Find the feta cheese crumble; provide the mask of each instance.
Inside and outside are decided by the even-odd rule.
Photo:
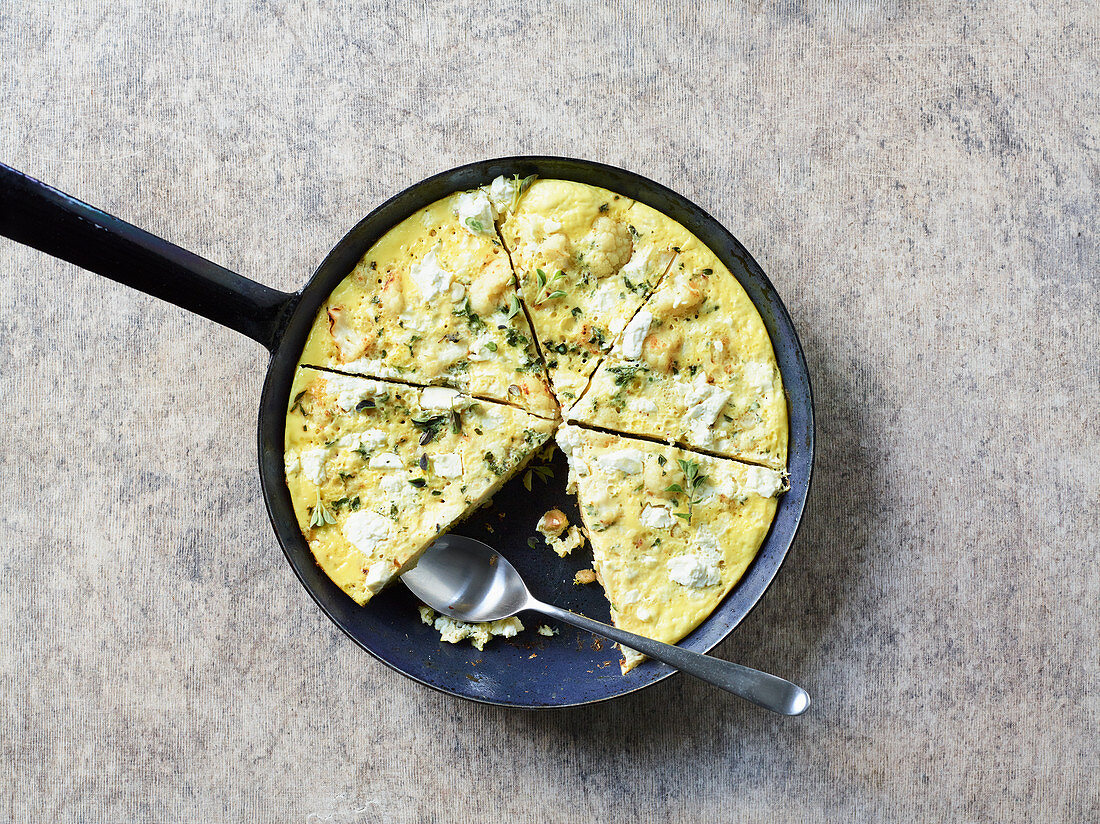
[[[494,208],[489,196],[485,191],[480,189],[470,192],[465,192],[459,195],[456,202],[457,213],[460,223],[465,230],[476,236],[492,236],[495,232],[495,215]]]
[[[629,475],[639,474],[643,468],[643,455],[640,450],[632,448],[608,452],[597,457],[597,464],[606,471],[616,471]]]
[[[463,470],[461,455],[457,453],[441,453],[430,456],[433,469],[437,475],[447,478],[454,478],[461,477]]]
[[[390,529],[390,521],[377,513],[367,510],[360,510],[350,514],[344,524],[342,530],[346,539],[358,549],[366,555],[370,555],[377,545],[389,537]],[[369,576],[372,569],[378,574],[374,564],[368,572]]]
[[[300,465],[304,476],[312,483],[319,486],[323,483],[326,477],[324,465],[328,450],[324,447],[302,450],[299,456]]]
[[[424,301],[429,301],[448,290],[452,280],[452,275],[441,267],[438,261],[438,252],[443,244],[437,243],[424,257],[420,262],[410,267],[409,274],[419,290],[421,297]]]
[[[622,343],[622,356],[629,360],[636,360],[641,357],[644,340],[648,334],[653,321],[655,317],[648,311],[642,308],[624,329]]]

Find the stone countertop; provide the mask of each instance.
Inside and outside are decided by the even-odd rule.
[[[716,652],[803,683],[816,701],[800,720],[777,719],[684,677],[604,706],[531,714],[472,705],[420,688],[364,655],[322,615],[289,571],[267,523],[255,470],[254,421],[266,356],[251,340],[8,241],[0,241],[0,489],[0,544],[0,818],[17,820],[540,821],[1096,821],[1100,816],[1099,608],[1100,297],[1096,224],[1100,177],[1099,12],[1094,3],[831,3],[825,12],[800,3],[268,3],[84,2],[0,6],[0,147],[3,161],[228,267],[280,289],[297,288],[334,242],[367,211],[412,181],[472,159],[518,153],[572,154],[635,169],[691,197],[732,229],[772,278],[801,332],[816,391],[820,449],[810,507],[792,556],[758,609]]]

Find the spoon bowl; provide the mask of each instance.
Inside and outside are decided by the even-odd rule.
[[[475,622],[493,621],[511,616],[526,608],[530,595],[519,573],[503,556],[482,542],[456,535],[446,535],[437,540],[421,557],[416,566],[402,575],[401,580],[419,599],[440,613],[459,620]]]
[[[518,571],[492,547],[474,539],[449,534],[436,541],[421,557],[415,567],[402,575],[401,580],[419,599],[440,613],[461,621],[483,622],[502,619],[529,609],[607,638],[679,669],[774,712],[787,715],[800,715],[809,708],[809,693],[787,680],[731,662],[707,656],[628,632],[537,600],[531,595]]]

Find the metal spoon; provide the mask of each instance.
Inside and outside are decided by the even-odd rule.
[[[458,620],[478,622],[502,619],[524,610],[533,610],[581,629],[604,636],[710,683],[773,712],[794,716],[804,713],[810,704],[809,693],[787,680],[731,662],[696,653],[622,630],[537,600],[531,595],[518,572],[506,559],[486,544],[461,536],[447,535],[435,542],[418,561],[416,567],[404,573],[400,578],[414,594],[433,609]]]

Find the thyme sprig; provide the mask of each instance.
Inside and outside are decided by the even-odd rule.
[[[701,491],[707,479],[705,475],[700,474],[700,465],[695,461],[676,459],[685,477],[685,485],[673,484],[666,488],[666,492],[672,492],[685,497],[688,511],[675,513],[676,517],[686,520],[690,525],[692,517],[694,505],[702,501]]]

